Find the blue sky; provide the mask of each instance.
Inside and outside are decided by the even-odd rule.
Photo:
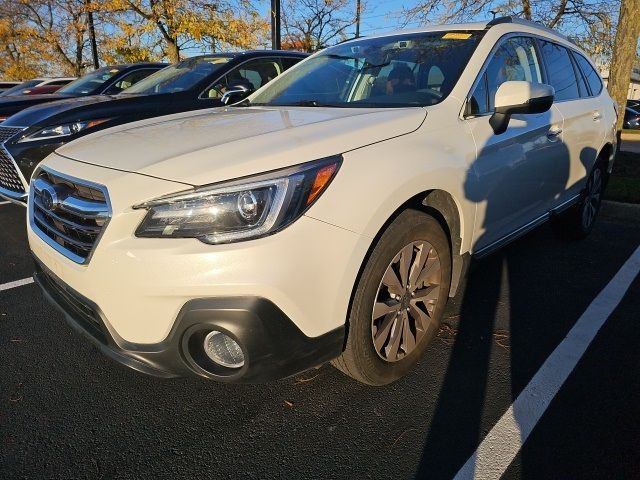
[[[361,26],[361,35],[373,35],[373,34],[400,28],[401,24],[400,13],[404,6],[410,7],[416,5],[416,0],[412,1],[392,0],[363,0],[363,3],[367,3],[367,9],[362,13]],[[269,18],[270,4],[270,0],[260,0],[254,4],[258,10],[265,18]],[[208,52],[199,47],[192,47],[183,49],[184,56],[190,56]],[[347,31],[350,36],[355,36],[355,25]],[[356,0],[351,0],[353,4],[353,10],[355,16]],[[407,26],[417,26],[419,22],[412,22]],[[270,49],[270,38],[269,44],[263,46]],[[283,4],[287,0],[280,0]]]

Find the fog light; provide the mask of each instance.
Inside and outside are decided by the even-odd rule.
[[[241,368],[244,364],[244,355],[241,348],[237,342],[227,335],[218,331],[212,331],[204,338],[204,351],[211,360],[220,365],[231,368]]]

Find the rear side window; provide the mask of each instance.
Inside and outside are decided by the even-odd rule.
[[[559,45],[541,40],[541,50],[547,67],[548,83],[555,88],[555,100],[559,101],[576,99],[580,97],[578,85],[570,55],[567,49]]]
[[[470,99],[467,115],[478,115],[493,111],[495,96],[499,86],[506,81],[526,81],[536,83],[542,83],[541,70],[533,39],[528,37],[514,37],[506,40],[496,51],[474,91]]]
[[[593,68],[590,62],[580,54],[574,52],[574,57],[584,76],[591,90],[591,95],[598,95],[602,90],[603,85],[600,76],[597,71]]]
[[[280,59],[284,70],[286,70],[290,68],[302,60],[302,58],[288,57],[283,57]]]
[[[573,58],[572,61],[579,89],[579,94],[581,98],[589,97],[590,95],[589,90],[587,86],[586,81],[575,61],[575,58]]]

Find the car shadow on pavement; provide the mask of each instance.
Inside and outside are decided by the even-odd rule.
[[[511,383],[510,396],[499,403],[507,405],[517,398],[546,356],[539,360],[536,350],[549,353],[553,346],[536,343],[545,327],[546,289],[553,288],[553,272],[540,271],[535,257],[519,248],[520,241],[482,260],[474,261],[468,271],[466,283],[453,302],[453,341],[448,365],[425,441],[423,454],[415,478],[453,478],[461,467],[472,455],[490,429],[497,413],[492,407],[494,393],[489,393],[490,375],[504,377],[500,383]],[[529,135],[524,125],[522,136],[510,130],[512,141],[496,140],[493,145],[484,147],[468,170],[464,192],[468,200],[484,206],[484,218],[480,217],[480,234],[473,240],[476,251],[493,245],[511,231],[523,218],[533,220],[547,210],[549,205],[567,191],[570,174],[569,149],[562,141],[545,139],[546,132],[539,132],[540,138]],[[508,358],[502,362],[506,369],[496,373],[495,349],[501,349]],[[446,462],[436,451],[446,452]],[[516,422],[520,423],[519,412],[514,412]],[[445,328],[452,328],[445,320]]]

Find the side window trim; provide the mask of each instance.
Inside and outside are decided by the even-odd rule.
[[[596,69],[591,66],[591,63],[584,55],[572,49],[570,51],[572,59],[575,63],[575,67],[581,73],[585,83],[590,93],[590,96],[584,98],[591,98],[599,96],[602,91],[604,87],[601,77],[600,79],[599,77],[600,89],[598,92],[593,92],[590,84],[587,80],[587,75],[581,67],[578,61],[578,57],[582,57],[591,67],[595,73],[598,73]]]
[[[579,80],[581,77],[583,85],[586,89],[586,96],[580,96],[579,99],[584,99],[592,97],[591,90],[585,77],[578,65],[572,50],[567,49],[569,53],[570,58],[574,71],[578,85],[579,90],[580,92],[580,84]]]
[[[196,99],[201,100],[212,100],[204,94],[213,87],[217,83],[227,76],[228,74],[237,69],[240,69],[242,65],[255,60],[271,60],[276,62],[280,65],[281,71],[283,69],[282,64],[278,56],[259,56],[245,60],[234,67],[228,69],[225,73],[221,75],[203,89]],[[279,73],[282,74],[283,72]]]

